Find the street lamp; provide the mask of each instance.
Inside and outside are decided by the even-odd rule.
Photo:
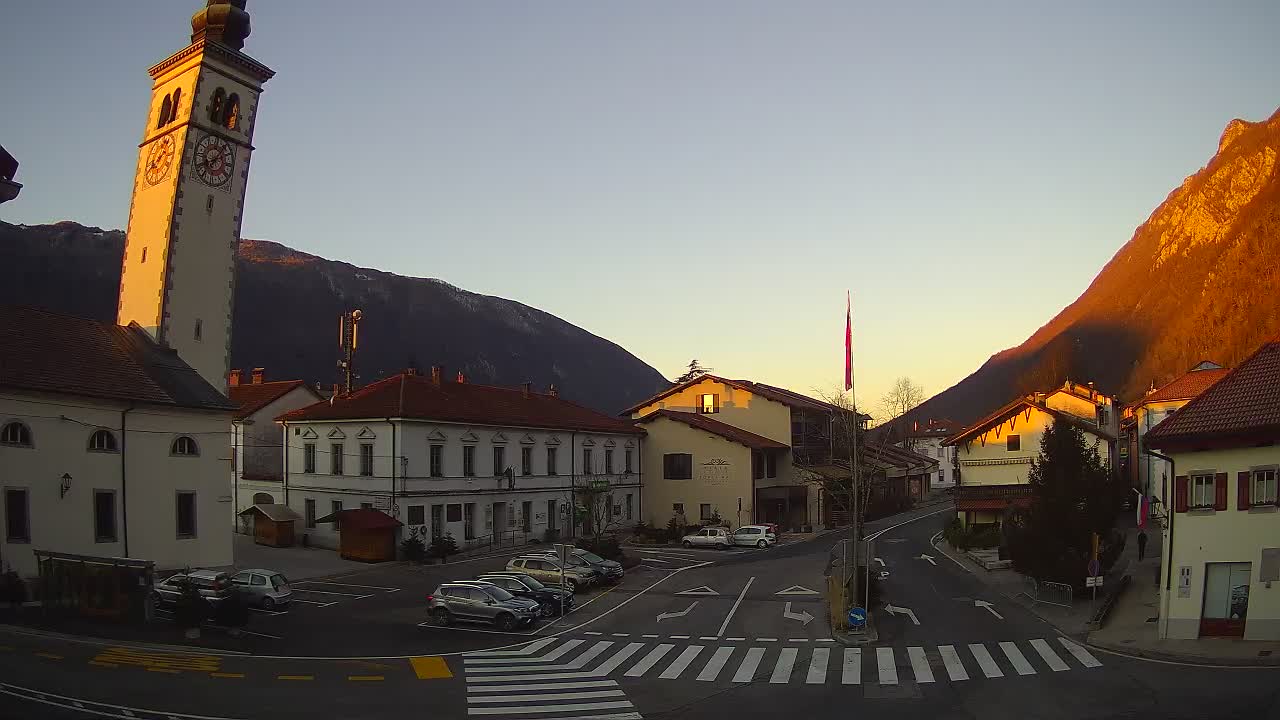
[[[72,477],[69,473],[65,473],[61,476],[60,491],[60,499],[65,497],[65,496],[69,491],[71,487]]]

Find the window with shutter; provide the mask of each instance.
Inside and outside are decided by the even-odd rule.
[[[1175,480],[1175,512],[1187,512],[1188,508],[1188,494],[1189,478],[1186,476],[1177,476]]]
[[[1214,488],[1215,494],[1214,509],[1220,511],[1226,511],[1228,506],[1227,495],[1227,473],[1216,473],[1214,476]]]
[[[1237,493],[1237,510],[1247,510],[1250,506],[1250,483],[1251,473],[1247,471],[1238,472]]]

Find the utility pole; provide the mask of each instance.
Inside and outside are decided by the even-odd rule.
[[[349,394],[353,389],[353,380],[356,376],[354,370],[354,353],[358,346],[358,325],[363,316],[362,311],[357,309],[340,315],[339,324],[339,346],[342,350],[342,356],[338,362],[338,368],[343,377],[344,393]]]

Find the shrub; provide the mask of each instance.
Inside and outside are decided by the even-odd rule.
[[[401,553],[404,558],[413,562],[420,563],[424,562],[426,558],[427,549],[419,533],[414,531],[405,539],[401,542]]]
[[[430,556],[439,558],[442,562],[446,561],[448,556],[458,552],[458,547],[456,542],[451,533],[446,533],[433,539],[428,549]]]
[[[201,596],[197,587],[188,579],[184,579],[180,586],[180,595],[176,602],[175,613],[175,619],[178,625],[183,628],[197,628],[208,618],[210,609],[209,604],[205,598]]]
[[[616,559],[623,554],[618,541],[615,537],[609,536],[598,539],[592,538],[582,538],[578,541],[577,546],[594,553],[606,559]]]

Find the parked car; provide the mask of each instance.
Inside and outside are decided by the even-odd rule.
[[[574,548],[572,555],[569,560],[570,565],[581,568],[587,568],[593,570],[602,581],[615,584],[623,579],[624,571],[620,563],[602,557],[582,548]],[[556,559],[560,558],[560,551],[556,550],[549,550],[538,554]]]
[[[229,595],[232,583],[229,576],[226,572],[207,570],[194,570],[183,573],[178,573],[153,584],[152,597],[156,605],[175,605],[181,595],[181,583],[188,579],[197,589],[200,595],[212,605],[216,605]]]
[[[561,581],[561,565],[559,560],[551,556],[541,555],[529,555],[513,558],[508,561],[506,568],[509,571],[528,574],[544,584],[559,586]],[[587,588],[596,583],[598,579],[597,573],[589,567],[568,565],[563,568],[565,590],[572,592]]]
[[[240,592],[247,604],[267,610],[288,606],[291,601],[291,590],[284,575],[274,571],[263,569],[246,569],[231,577],[231,582]]]
[[[489,573],[480,576],[478,580],[489,582],[507,591],[516,596],[531,599],[538,602],[543,616],[550,617],[573,609],[575,602],[573,594],[559,587],[548,587],[529,575],[520,573]]]
[[[719,549],[727,549],[732,541],[726,528],[705,528],[692,534],[684,536],[682,540],[682,545],[687,548],[694,547],[713,547]]]
[[[763,525],[747,525],[739,528],[731,534],[731,541],[733,545],[763,548],[776,544],[777,540],[776,534]]]
[[[540,612],[539,604],[534,600],[516,597],[502,588],[487,582],[454,581],[442,584],[432,594],[427,596],[428,612],[434,622],[445,627],[456,620],[491,622],[504,631],[511,631],[534,623]]]

